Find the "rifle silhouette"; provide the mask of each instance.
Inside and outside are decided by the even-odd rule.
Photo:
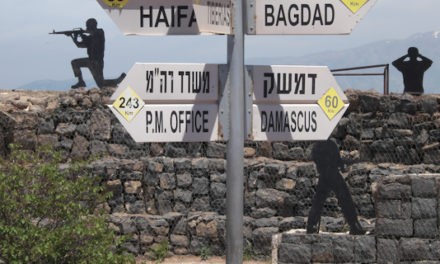
[[[76,28],[76,29],[64,31],[57,31],[53,30],[53,32],[48,33],[50,34],[62,34],[67,36],[83,34],[87,31],[81,28]]]

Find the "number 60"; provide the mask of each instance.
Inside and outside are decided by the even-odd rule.
[[[336,96],[326,96],[325,101],[325,105],[327,108],[334,107],[332,108],[337,108],[339,103],[338,97]]]

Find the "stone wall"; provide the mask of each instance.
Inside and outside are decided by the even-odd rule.
[[[224,248],[226,175],[225,144],[221,142],[195,143],[135,143],[107,107],[113,89],[93,89],[57,93],[0,91],[0,155],[8,155],[8,143],[19,144],[28,149],[34,149],[39,145],[51,145],[65,154],[65,161],[76,159],[91,159],[90,171],[101,177],[102,181],[114,194],[106,206],[115,230],[132,238],[126,247],[138,254],[146,254],[150,246],[163,240],[169,240],[173,252],[177,254],[198,253],[203,246],[212,248],[214,253],[224,255]],[[369,230],[374,230],[375,206],[370,186],[375,180],[389,175],[415,173],[440,173],[440,120],[438,96],[383,96],[369,92],[347,91],[351,105],[332,135],[340,147],[342,156],[347,165],[344,175],[351,191],[364,225]],[[245,142],[245,237],[257,255],[269,255],[271,235],[295,228],[304,228],[317,179],[315,166],[309,157],[312,142]],[[324,231],[339,232],[346,228],[336,198],[332,196],[326,201],[321,226]]]
[[[273,256],[272,263],[354,263],[410,263],[428,261],[435,263],[440,263],[440,175],[414,175],[384,177],[375,182],[372,186],[377,219],[374,233],[370,235],[358,236],[343,234],[306,234],[304,230],[295,230],[275,235],[273,239]]]
[[[440,224],[440,175],[415,175],[395,176],[384,178],[373,184],[373,193],[377,216],[375,233],[377,238],[377,242],[378,252],[377,257],[378,262],[391,262],[395,263],[400,262],[423,261],[431,260],[440,261],[440,234],[439,230]]]
[[[292,230],[281,234],[274,235],[272,243],[273,243],[272,262],[274,264],[314,263],[378,263],[377,258],[376,237],[368,235],[357,236],[344,234],[327,233],[313,234],[306,234],[304,230]],[[381,263],[388,263],[386,262],[378,262]]]

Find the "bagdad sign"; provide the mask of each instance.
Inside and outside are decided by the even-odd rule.
[[[311,34],[315,35],[324,34],[349,34],[354,27],[369,10],[375,4],[376,0],[281,0],[277,1],[267,0],[248,0],[247,15],[248,26],[247,31],[248,34],[268,34],[289,35]]]
[[[111,98],[114,102],[109,107],[131,136],[137,142],[197,142],[221,140],[218,122],[218,106],[219,88],[218,65],[210,64],[194,64],[136,63],[128,73],[126,78],[121,82]]]
[[[232,34],[232,25],[231,0],[151,0],[147,1],[143,0],[96,0],[118,26],[125,35],[184,35],[207,34]]]
[[[248,70],[251,74],[253,93],[252,120],[252,128],[251,139],[258,141],[286,141],[309,140],[323,140],[327,139],[349,106],[348,100],[338,85],[328,68],[324,66],[275,66],[249,66]]]

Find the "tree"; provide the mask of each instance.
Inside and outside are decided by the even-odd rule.
[[[99,183],[99,180],[89,174],[80,163],[76,163],[61,167],[61,154],[44,147],[34,152],[21,150],[17,147],[11,146],[12,152],[8,157],[0,160],[0,259],[8,263],[121,263],[134,262],[133,257],[125,253],[121,246],[123,240],[111,231],[106,220],[106,214],[101,210],[96,209],[98,205],[103,203],[110,196]]]

